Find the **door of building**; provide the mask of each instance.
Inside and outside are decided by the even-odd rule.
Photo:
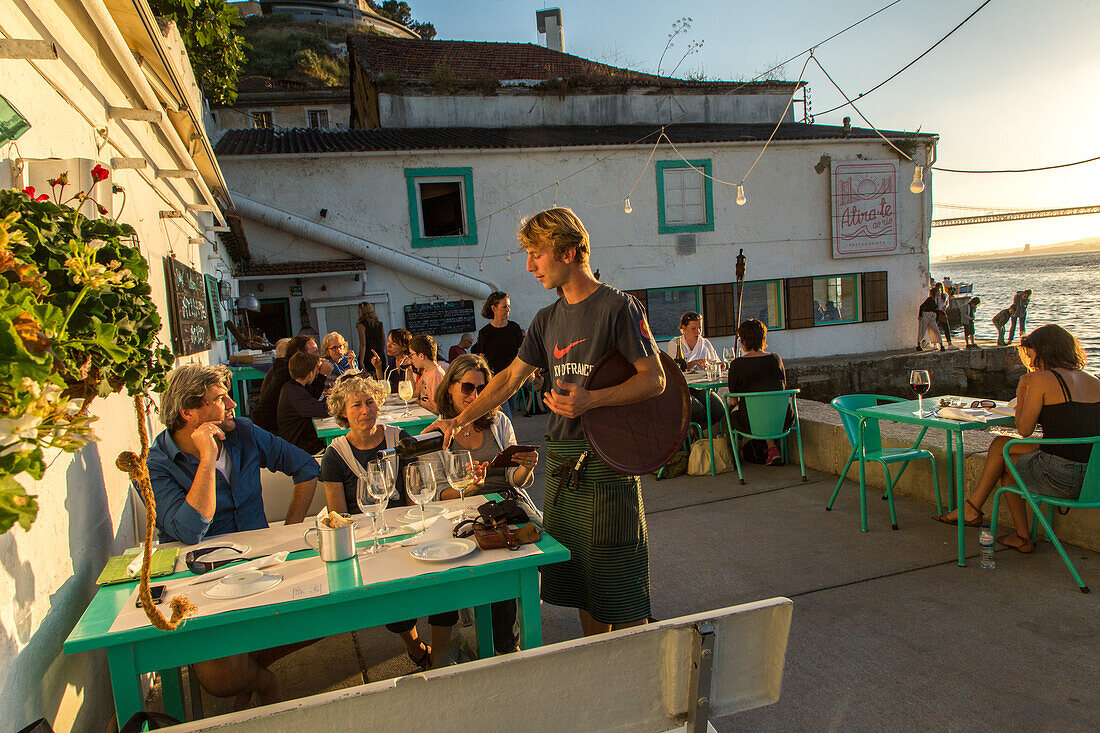
[[[271,343],[275,343],[278,339],[292,337],[291,328],[289,301],[286,297],[279,299],[264,299],[260,300],[261,309],[259,313],[248,313],[249,321],[253,327],[263,332]]]

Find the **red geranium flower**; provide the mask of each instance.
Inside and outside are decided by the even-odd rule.
[[[110,174],[108,170],[101,165],[97,164],[91,171],[92,178],[94,182],[100,182],[106,180]]]
[[[43,194],[36,196],[36,189],[32,186],[27,186],[21,191],[33,200],[38,201],[44,201],[48,200],[49,196],[47,194]]]

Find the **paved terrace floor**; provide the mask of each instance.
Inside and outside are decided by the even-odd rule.
[[[1094,731],[1100,729],[1100,634],[1096,633],[1100,594],[1100,554],[1070,547],[1075,564],[1095,593],[1081,594],[1049,543],[1027,557],[1009,550],[997,551],[997,569],[981,570],[977,560],[977,529],[967,529],[971,563],[966,569],[955,566],[955,530],[930,520],[934,506],[899,498],[899,531],[890,531],[886,502],[869,501],[870,533],[859,532],[858,485],[847,482],[832,513],[823,510],[837,479],[811,471],[808,483],[801,483],[797,467],[748,466],[744,487],[734,474],[643,482],[650,542],[654,616],[664,619],[774,596],[793,598],[794,610],[781,697],[776,705],[713,721],[718,731],[862,730],[907,729],[946,731],[1013,729]],[[414,672],[397,637],[381,628],[356,632],[359,654],[350,634],[330,638],[288,656],[274,667],[287,696],[298,697]],[[574,610],[543,605],[545,643],[578,637],[581,631]],[[540,442],[546,417],[516,418],[519,442]],[[207,715],[228,711],[227,701],[204,698]],[[539,473],[534,494],[541,502],[542,478]]]

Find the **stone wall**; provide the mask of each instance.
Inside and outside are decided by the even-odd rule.
[[[1008,400],[1014,397],[1017,383],[1024,370],[1015,346],[1001,347],[992,346],[984,348],[918,352],[914,350],[907,351],[800,359],[784,361],[789,386],[801,388],[800,397],[825,403],[842,394],[869,393],[912,398],[908,383],[910,371],[916,369],[929,370],[931,380],[930,396],[952,394]]]

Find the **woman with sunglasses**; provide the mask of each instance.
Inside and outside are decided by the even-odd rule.
[[[1042,427],[1044,439],[1100,436],[1100,380],[1085,371],[1086,355],[1075,336],[1060,326],[1049,323],[1021,338],[1019,351],[1027,372],[1019,381],[1015,410],[1015,426],[1021,437],[1031,436],[1037,425]],[[1038,447],[1019,443],[1009,448],[1009,455],[1026,486],[1036,494],[1072,498],[1080,496],[1091,447],[1087,445],[1046,445]],[[989,447],[984,468],[973,494],[963,505],[966,526],[981,526],[984,518],[982,507],[997,487],[1016,483],[1005,464],[1003,449],[1009,438],[997,435]],[[1025,499],[1007,491],[1004,495],[1016,531],[998,538],[999,544],[1025,554],[1035,550],[1029,531]],[[955,511],[932,518],[953,525],[958,521]]]
[[[460,356],[449,366],[434,396],[440,417],[453,418],[474,401],[491,379],[492,372],[484,358],[476,353]],[[488,464],[502,450],[517,443],[512,421],[497,408],[453,435],[452,444],[471,452],[472,457],[479,463]],[[538,460],[538,451],[515,453],[514,465],[506,469],[488,469],[485,482],[481,486],[481,493],[492,490],[493,482],[506,482],[510,487],[525,488],[533,484],[533,472]],[[441,494],[442,499],[458,498],[458,491],[446,488]]]
[[[398,441],[409,436],[405,430],[378,423],[379,408],[384,398],[379,381],[351,374],[340,377],[326,399],[330,413],[341,427],[348,427],[349,433],[332,441],[321,461],[320,478],[324,485],[329,509],[341,513],[358,513],[362,511],[356,500],[358,477],[365,474],[365,467],[385,449],[396,445]],[[437,665],[442,659],[458,617],[457,610],[430,616],[432,647],[417,638],[416,619],[387,624],[385,628],[401,636],[411,661],[422,669]],[[409,505],[404,488],[404,462],[400,460],[394,475],[398,497],[390,503],[396,506]],[[348,456],[358,465],[349,467]]]
[[[453,418],[474,401],[491,379],[492,373],[484,358],[476,353],[458,356],[450,365],[437,389],[435,398],[440,417]],[[517,443],[511,420],[495,407],[491,412],[453,434],[451,446],[469,450],[476,463],[486,465],[502,450]],[[485,477],[470,493],[494,492],[494,483],[499,487],[525,488],[533,484],[533,472],[538,460],[538,451],[515,453],[512,467],[487,469]],[[491,603],[495,652],[499,654],[518,650],[518,637],[516,628],[517,608],[515,599]],[[450,488],[441,491],[440,499],[459,498],[459,492]]]

